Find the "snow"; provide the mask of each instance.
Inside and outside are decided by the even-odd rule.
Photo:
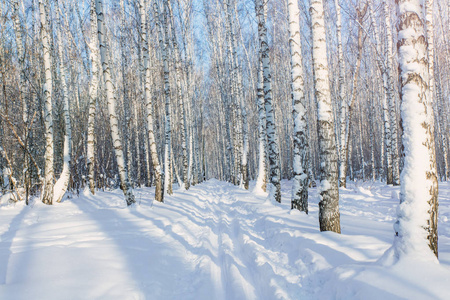
[[[290,209],[292,182],[282,181],[282,203],[267,201],[267,196],[259,196],[224,182],[211,180],[184,191],[176,188],[173,195],[166,195],[164,204],[154,201],[154,188],[135,189],[136,205],[127,208],[122,191],[100,191],[94,196],[86,192],[49,207],[37,201],[28,207],[22,202],[8,203],[3,196],[0,208],[0,299],[448,299],[450,282],[450,182],[440,184],[439,249],[440,263],[406,259],[391,264],[386,260],[394,238],[393,224],[396,219],[399,188],[371,182],[349,182],[346,189],[340,189],[341,234],[319,231],[318,219],[317,188],[309,189],[309,215]],[[253,190],[255,182],[251,182],[249,191]]]

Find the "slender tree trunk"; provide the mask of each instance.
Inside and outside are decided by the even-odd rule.
[[[126,155],[126,159],[125,159],[129,175],[130,184],[134,186],[134,182],[135,177],[133,173],[133,164],[134,158],[132,152],[132,140],[131,123],[132,115],[130,107],[130,103],[131,101],[128,95],[129,86],[126,77],[126,73],[128,64],[128,60],[126,50],[126,31],[127,29],[126,24],[125,7],[124,0],[120,0],[119,4],[121,12],[121,26],[119,39],[120,43],[121,59],[122,92],[123,114],[123,126],[122,131],[124,138],[124,151]],[[138,56],[141,68],[143,68],[142,63],[142,54]],[[143,82],[142,71],[140,76],[141,82]],[[141,52],[140,48],[138,48],[138,52]]]
[[[164,188],[166,193],[170,195],[173,193],[172,188],[171,163],[172,148],[171,141],[171,133],[172,135],[171,127],[170,90],[168,59],[169,36],[168,31],[168,22],[167,15],[168,5],[167,0],[164,0],[163,21],[162,28],[160,27],[164,32],[161,32],[160,41],[162,51],[162,55],[164,72],[164,84],[165,106],[165,133],[164,156],[164,176],[165,174],[164,183]],[[164,38],[163,44],[161,42]]]
[[[238,133],[238,147],[240,151],[239,159],[240,163],[239,168],[240,172],[240,184],[244,189],[248,189],[249,182],[248,173],[248,133],[247,114],[244,104],[244,96],[242,74],[241,67],[237,55],[237,51],[238,47],[236,35],[236,25],[232,16],[236,11],[236,3],[232,3],[232,1],[228,0],[228,6],[227,15],[230,28],[230,32],[233,66],[236,79],[235,83],[236,91],[236,97],[235,101],[237,109]]]
[[[135,136],[136,160],[136,180],[137,186],[140,187],[141,185],[141,161],[140,156],[141,158],[140,140],[140,136],[139,131],[140,133],[140,128],[138,122],[139,117],[138,112],[137,105],[135,105],[134,110],[134,116]]]
[[[376,46],[375,48],[377,53],[376,58],[377,64],[379,69],[381,73],[383,85],[382,89],[383,93],[381,93],[382,105],[383,128],[382,133],[382,146],[380,150],[380,155],[381,167],[384,163],[384,159],[386,159],[386,172],[383,167],[379,168],[384,174],[385,173],[387,182],[392,184],[392,165],[391,142],[391,137],[389,117],[388,109],[387,105],[388,89],[387,64],[387,60],[385,59],[381,49],[381,44],[379,35],[378,28],[375,21],[373,9],[373,4],[371,0],[369,3],[369,12],[374,33]],[[383,178],[385,176],[380,176]]]
[[[442,147],[444,163],[443,168],[444,168],[443,173],[443,180],[447,182],[449,174],[448,147],[448,135],[449,133],[447,119],[448,109],[446,103],[446,101],[443,96],[442,92],[442,88],[441,81],[439,77],[437,77],[436,84],[437,88],[436,93],[440,115],[440,120],[441,125],[440,126],[441,130],[440,130],[442,142]]]
[[[339,102],[340,108],[339,131],[339,185],[342,187],[346,187],[347,165],[348,163],[347,158],[346,131],[346,118],[348,117],[347,106],[347,94],[345,80],[345,62],[343,52],[342,40],[341,19],[341,10],[339,0],[335,0],[336,14],[337,17],[336,22],[336,26],[338,53],[339,79]]]
[[[120,134],[118,126],[118,121],[116,113],[116,102],[115,89],[109,63],[109,58],[108,45],[106,39],[106,33],[104,20],[102,0],[97,0],[96,4],[98,35],[101,62],[102,66],[108,105],[109,118],[113,143],[115,152],[121,185],[127,205],[131,205],[136,202],[128,179],[128,173],[125,166],[122,144],[122,140]]]
[[[327,54],[325,50],[327,47],[325,29],[323,4],[322,0],[311,0],[310,10],[312,26],[313,52],[313,63],[314,85],[318,114],[319,161],[321,185],[319,189],[320,200],[319,203],[319,222],[321,231],[332,231],[340,233],[339,193],[338,184],[338,169],[337,154],[334,125],[329,84]]]
[[[399,160],[398,145],[397,122],[396,104],[395,102],[393,68],[392,39],[390,11],[389,6],[387,0],[384,0],[385,25],[386,29],[386,50],[387,82],[388,114],[390,122],[390,136],[392,164],[392,177],[392,181],[388,181],[391,177],[389,172],[387,178],[387,184],[400,185],[399,172]],[[389,169],[390,169],[388,164],[388,173]]]
[[[187,102],[186,99],[188,95],[187,91],[183,92],[182,81],[183,73],[182,75],[181,56],[180,51],[176,35],[175,28],[175,24],[174,17],[172,11],[170,0],[167,0],[167,5],[169,16],[169,23],[171,28],[172,38],[172,43],[175,56],[175,76],[177,89],[177,93],[178,103],[182,116],[179,121],[181,136],[182,157],[183,175],[183,180],[181,186],[182,189],[188,190],[190,186],[190,179],[188,176],[188,165],[187,142],[187,124],[185,104]]]
[[[150,73],[149,62],[149,58],[148,45],[146,32],[146,16],[144,8],[147,6],[145,4],[146,0],[140,0],[141,28],[141,32],[142,46],[144,58],[145,80],[145,99],[147,118],[147,123],[148,137],[150,145],[150,150],[154,172],[155,180],[155,200],[163,203],[164,196],[164,192],[162,180],[162,174],[157,149],[154,133],[153,124],[153,113],[152,102]],[[155,19],[159,24],[157,15],[156,14]],[[157,5],[155,1],[155,6]]]
[[[429,208],[428,234],[427,238],[431,249],[437,257],[438,255],[438,233],[437,229],[438,223],[438,177],[436,161],[435,138],[435,133],[434,106],[435,102],[434,97],[434,86],[435,82],[434,75],[434,37],[433,14],[433,4],[434,0],[426,0],[425,6],[426,8],[426,13],[425,17],[426,25],[427,48],[428,68],[428,93],[426,94],[426,98],[427,128],[427,145],[429,156],[429,162],[426,176],[431,186],[429,190],[430,196],[430,200],[428,200]]]
[[[358,51],[355,68],[352,81],[352,93],[349,101],[346,100],[347,96],[343,95],[345,97],[341,103],[341,117],[340,122],[341,130],[340,149],[339,182],[341,187],[346,187],[346,177],[348,165],[349,150],[350,126],[351,126],[353,105],[354,105],[356,99],[358,87],[359,74],[360,70],[362,56],[363,38],[364,31],[362,27],[363,21],[367,8],[367,3],[361,11],[358,7],[357,10],[357,16],[359,25],[358,30],[358,41],[357,45]]]
[[[264,84],[263,73],[262,60],[261,53],[259,53],[258,68],[257,96],[258,118],[258,140],[259,144],[258,151],[259,155],[258,162],[258,173],[256,181],[255,189],[258,193],[259,191],[266,192],[266,180],[267,176],[266,171],[266,136],[267,138],[266,129],[266,116],[264,104]]]
[[[270,168],[270,182],[271,186],[270,191],[271,196],[278,202],[281,202],[280,166],[279,157],[279,153],[276,135],[276,131],[273,106],[272,101],[271,72],[270,67],[269,52],[266,23],[264,13],[264,5],[263,0],[255,0],[255,7],[258,23],[259,42],[260,42],[262,62],[263,66],[264,89],[266,118],[266,129],[268,144],[268,149]]]
[[[59,178],[55,184],[54,189],[54,194],[53,201],[60,202],[64,196],[69,184],[70,174],[70,166],[72,154],[72,149],[71,145],[72,139],[72,133],[69,108],[69,91],[66,82],[67,72],[63,56],[62,34],[63,28],[60,19],[60,11],[57,0],[55,4],[56,10],[56,22],[57,28],[58,50],[58,54],[60,69],[60,80],[62,88],[65,128],[63,158],[63,169]]]
[[[300,11],[298,5],[297,0],[288,0],[288,6],[289,22],[291,65],[291,83],[293,107],[294,135],[293,163],[294,181],[292,189],[291,209],[297,209],[308,213],[308,188],[309,180],[307,172],[308,163],[307,159],[308,143],[307,137],[306,106],[305,108],[306,101],[304,93],[303,68],[302,66],[300,24],[299,25]]]
[[[89,46],[90,50],[91,72],[91,78],[89,84],[89,100],[88,125],[87,148],[87,164],[88,170],[89,188],[92,194],[95,194],[95,172],[94,174],[95,166],[95,124],[96,106],[98,95],[98,84],[99,72],[98,68],[99,62],[99,55],[97,30],[97,20],[95,6],[95,0],[91,0],[90,15],[91,28],[90,39],[90,44]]]
[[[42,202],[49,205],[53,204],[54,169],[53,136],[52,100],[52,71],[51,52],[49,28],[47,21],[47,16],[44,1],[46,0],[39,0],[39,9],[41,25],[41,41],[43,49],[43,54],[44,72],[45,76],[43,89],[44,101],[44,114],[45,136],[45,159],[44,178],[44,182],[42,198]]]
[[[23,176],[23,183],[26,190],[27,191],[26,196],[27,206],[28,204],[28,177],[29,172],[28,157],[27,153],[28,149],[28,107],[27,100],[25,97],[26,92],[25,63],[25,57],[23,44],[23,40],[22,36],[23,32],[19,15],[19,1],[15,0],[13,3],[13,14],[12,14],[14,25],[14,29],[16,40],[17,55],[19,64],[19,97],[22,104],[22,118],[24,125],[24,129],[23,139],[25,142],[25,148],[23,153],[24,157]],[[23,13],[24,17],[26,15]],[[27,40],[25,37],[25,41]]]

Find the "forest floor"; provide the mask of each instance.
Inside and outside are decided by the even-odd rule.
[[[120,190],[99,192],[95,197],[87,194],[73,197],[53,206],[47,206],[37,201],[27,207],[22,203],[10,204],[3,200],[0,207],[0,299],[234,299],[450,299],[450,182],[440,183],[439,242],[439,264],[410,261],[388,266],[378,260],[393,243],[393,226],[400,188],[371,182],[350,183],[348,189],[340,189],[340,205],[342,234],[319,231],[318,220],[317,189],[310,189],[310,215],[290,210],[290,182],[282,181],[282,204],[272,203],[264,197],[217,180],[210,180],[187,191],[177,190],[162,203],[153,202],[154,188],[135,189],[137,205],[127,208]]]

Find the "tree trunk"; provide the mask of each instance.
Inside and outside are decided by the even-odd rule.
[[[175,59],[174,63],[175,67],[175,76],[177,89],[177,93],[178,103],[182,116],[179,121],[180,130],[181,134],[181,140],[182,154],[183,178],[181,186],[182,189],[188,190],[190,186],[190,179],[188,175],[188,167],[187,140],[188,136],[187,131],[187,124],[185,104],[187,102],[186,99],[188,95],[187,91],[183,92],[182,81],[183,74],[182,73],[181,56],[175,30],[175,22],[170,1],[171,0],[167,0],[167,5],[169,16],[169,22],[171,30],[172,36],[172,42],[174,53]],[[189,89],[186,86],[185,89]]]
[[[313,63],[314,85],[318,114],[319,163],[320,167],[320,176],[321,184],[319,190],[320,199],[319,204],[319,222],[321,231],[332,231],[340,233],[339,193],[338,184],[338,168],[337,155],[330,89],[329,88],[327,53],[325,50],[327,47],[325,29],[323,4],[322,0],[311,0],[310,10],[312,26],[313,52]]]
[[[109,63],[109,58],[108,45],[106,39],[106,33],[104,20],[102,0],[96,0],[97,23],[98,29],[98,36],[101,62],[102,66],[107,99],[108,105],[109,119],[113,143],[119,174],[122,189],[128,206],[134,204],[135,200],[128,178],[128,174],[125,165],[123,153],[122,142],[118,126],[118,119],[116,113],[116,102],[115,89]]]
[[[68,187],[70,176],[70,166],[72,154],[72,149],[71,145],[72,141],[72,133],[69,108],[69,93],[66,82],[67,72],[63,56],[62,34],[63,28],[60,19],[60,11],[57,0],[55,4],[56,10],[56,22],[57,28],[58,50],[58,55],[60,67],[60,80],[62,88],[63,102],[64,107],[63,109],[64,113],[65,129],[63,153],[63,169],[59,178],[55,184],[54,189],[54,195],[53,200],[60,203]]]
[[[397,212],[398,220],[394,227],[396,232],[395,251],[397,258],[409,254],[417,254],[421,257],[431,250],[437,257],[438,253],[437,218],[438,197],[438,184],[436,170],[434,135],[434,116],[432,104],[432,100],[428,98],[429,85],[429,69],[427,57],[427,40],[423,7],[425,0],[417,1],[406,0],[397,2],[399,17],[398,47],[401,84],[401,103],[403,135],[402,139],[405,157],[403,170],[401,176],[401,183],[400,204]]]
[[[393,65],[392,42],[391,24],[390,15],[390,11],[389,6],[386,0],[384,2],[385,23],[386,31],[386,59],[387,81],[387,90],[388,112],[389,119],[390,125],[390,136],[392,167],[392,176],[388,173],[387,182],[389,184],[398,185],[400,184],[399,175],[399,160],[398,145],[397,122],[397,118],[395,98],[394,90]],[[388,171],[390,171],[389,164],[388,166]],[[392,178],[392,181],[389,180]]]
[[[143,54],[144,59],[145,79],[145,101],[147,117],[147,129],[148,137],[150,145],[150,152],[154,171],[155,181],[155,199],[159,202],[163,202],[164,198],[164,192],[162,180],[162,174],[157,149],[154,133],[153,124],[153,115],[150,74],[148,45],[146,32],[146,14],[144,9],[146,6],[145,4],[146,0],[140,0],[141,28],[142,33],[141,34]],[[158,21],[158,15],[156,15],[154,19]],[[157,5],[155,1],[155,6]]]
[[[346,143],[346,127],[348,114],[347,109],[347,94],[345,80],[345,62],[343,52],[342,40],[341,21],[341,10],[339,0],[335,0],[336,14],[337,17],[336,22],[336,28],[338,47],[338,54],[339,76],[339,102],[340,108],[339,131],[339,185],[342,187],[346,187],[347,166],[348,162],[347,157],[347,151],[348,151]]]
[[[258,138],[259,144],[258,151],[259,155],[258,162],[258,173],[256,181],[255,190],[257,192],[266,192],[266,177],[267,179],[266,168],[266,116],[264,104],[264,82],[263,75],[262,60],[261,53],[259,53],[258,68],[257,72],[258,76],[257,87],[257,96],[258,118]]]
[[[278,202],[281,202],[280,165],[278,145],[276,135],[276,131],[273,106],[272,101],[271,72],[270,68],[269,51],[266,23],[264,13],[264,5],[263,0],[255,0],[255,7],[258,23],[259,43],[260,43],[263,68],[264,89],[266,118],[266,129],[268,144],[268,149],[270,169],[270,196]]]
[[[45,148],[44,186],[43,187],[42,202],[49,205],[53,204],[54,169],[53,136],[52,100],[52,71],[51,52],[49,28],[47,21],[47,16],[44,1],[46,0],[39,0],[39,9],[41,25],[41,41],[43,49],[43,54],[44,72],[45,76],[43,89],[44,103]]]
[[[95,6],[95,0],[91,0],[90,17],[91,27],[90,40],[90,44],[91,76],[89,84],[89,100],[88,125],[87,148],[87,164],[88,170],[89,188],[92,194],[95,194],[95,172],[94,174],[95,166],[95,124],[96,106],[98,95],[98,82],[99,72],[98,68],[99,64],[99,55],[97,30],[97,20]]]
[[[309,180],[307,172],[308,163],[307,158],[308,145],[307,134],[306,108],[305,106],[306,102],[304,92],[303,69],[302,64],[300,26],[299,21],[300,13],[297,0],[289,0],[288,5],[290,42],[291,66],[291,83],[293,107],[294,134],[293,164],[294,181],[292,189],[291,209],[296,209],[308,213],[308,188]]]

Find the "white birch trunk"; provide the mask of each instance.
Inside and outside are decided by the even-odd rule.
[[[442,87],[441,82],[437,76],[436,85],[437,89],[436,90],[436,98],[438,102],[438,108],[440,120],[440,134],[442,141],[442,147],[444,163],[443,169],[443,180],[446,181],[448,180],[449,176],[448,143],[448,134],[449,134],[447,118],[448,113],[448,109],[446,104],[446,100],[444,98],[442,94]]]
[[[348,151],[346,143],[346,122],[348,114],[347,107],[347,94],[345,80],[345,62],[343,52],[342,40],[341,19],[341,10],[339,0],[335,0],[336,14],[337,17],[336,22],[337,44],[338,48],[338,55],[339,77],[339,103],[340,107],[339,130],[339,183],[341,187],[346,187],[347,165],[347,151]]]
[[[136,166],[137,170],[136,175],[136,182],[139,188],[141,185],[141,158],[140,160],[141,155],[140,142],[140,137],[139,130],[140,128],[138,122],[139,117],[137,107],[137,105],[135,105],[134,112],[134,118],[135,134],[135,138],[136,158]]]
[[[127,27],[126,28],[125,5],[124,0],[120,0],[119,4],[121,12],[121,24],[119,42],[120,40],[121,58],[122,91],[122,96],[123,110],[124,114],[123,117],[122,132],[124,136],[124,142],[123,146],[125,150],[126,163],[129,175],[130,184],[134,186],[134,182],[135,177],[133,173],[133,165],[134,158],[132,154],[132,140],[131,123],[132,115],[130,107],[130,103],[131,101],[127,95],[129,90],[128,83],[126,79],[126,72],[128,59],[127,58],[127,54],[125,50],[126,44],[126,39],[125,39]],[[139,64],[141,68],[143,68],[142,61],[142,53],[139,56]],[[142,69],[141,71],[141,75],[139,77],[143,86]]]
[[[293,110],[294,132],[293,167],[294,176],[293,181],[291,205],[291,209],[296,209],[308,213],[308,193],[307,154],[308,148],[306,113],[303,74],[301,43],[300,26],[299,22],[300,12],[297,0],[288,0],[289,30],[290,37],[289,39],[291,59],[291,82]]]
[[[109,58],[108,45],[106,39],[106,33],[104,20],[102,0],[97,0],[96,4],[98,35],[101,62],[102,66],[108,105],[109,118],[113,143],[115,152],[121,185],[127,205],[131,205],[136,202],[129,182],[123,154],[122,141],[119,131],[118,124],[118,119],[116,113],[116,102],[115,89],[109,64]]]
[[[70,176],[70,166],[72,154],[71,144],[72,134],[69,107],[69,93],[66,82],[67,72],[63,56],[62,34],[63,28],[60,19],[60,11],[57,0],[55,4],[56,10],[56,24],[57,28],[58,50],[58,54],[60,69],[60,80],[62,88],[63,100],[63,109],[65,125],[65,130],[63,152],[63,169],[58,180],[56,182],[54,188],[54,194],[53,201],[60,202],[68,188]]]
[[[358,27],[357,47],[358,51],[355,68],[352,80],[352,86],[350,99],[347,102],[347,95],[342,95],[345,97],[341,103],[340,136],[340,148],[339,155],[340,153],[339,170],[339,182],[341,187],[346,187],[346,177],[348,165],[349,149],[349,140],[353,106],[355,102],[357,94],[359,74],[362,56],[363,36],[363,30],[362,26],[364,17],[367,9],[367,3],[362,10],[358,8],[356,9],[359,26]]]
[[[437,231],[438,182],[437,181],[434,136],[434,118],[432,102],[428,97],[429,69],[427,57],[427,44],[424,9],[425,0],[405,0],[397,4],[399,18],[398,47],[401,84],[401,106],[403,135],[402,139],[405,157],[403,170],[401,176],[401,183],[400,204],[397,211],[398,219],[395,225],[396,237],[394,244],[396,258],[411,255],[418,259],[428,259],[428,253],[438,254]]]
[[[319,190],[319,222],[321,231],[332,231],[340,233],[339,193],[338,184],[338,169],[337,154],[333,116],[332,112],[331,97],[329,85],[326,36],[325,32],[324,13],[323,4],[322,0],[311,0],[310,10],[312,26],[313,52],[312,50],[314,81],[314,85],[318,114],[319,161],[320,167],[320,178],[321,182]]]
[[[438,233],[437,229],[438,223],[438,177],[436,161],[435,138],[435,131],[434,108],[435,106],[434,91],[435,80],[434,75],[434,37],[433,14],[433,8],[434,0],[426,0],[425,6],[426,8],[425,23],[427,42],[428,74],[428,92],[426,95],[426,99],[427,127],[427,145],[429,156],[429,163],[427,171],[427,178],[431,186],[430,195],[430,200],[428,200],[429,207],[428,235],[427,237],[430,248],[437,257],[438,255]]]
[[[173,50],[175,58],[175,76],[177,89],[177,93],[178,103],[182,116],[179,121],[181,136],[182,158],[183,174],[183,178],[179,185],[183,189],[188,190],[190,186],[190,179],[188,175],[188,167],[187,140],[188,135],[187,132],[187,122],[185,104],[187,102],[186,98],[188,98],[188,93],[186,90],[189,87],[185,87],[185,91],[183,91],[182,82],[182,75],[181,56],[175,30],[175,23],[171,5],[170,0],[167,0],[167,5],[172,36],[172,40]]]
[[[91,193],[95,194],[95,176],[94,172],[95,168],[95,125],[96,105],[98,96],[99,60],[98,38],[97,33],[98,29],[97,24],[97,20],[95,6],[95,0],[91,0],[90,15],[91,28],[89,49],[90,47],[91,74],[91,78],[89,84],[89,100],[88,125],[87,148],[87,162],[88,172],[89,188]]]
[[[170,113],[171,115],[170,102],[170,90],[169,73],[168,58],[169,36],[168,32],[167,5],[168,5],[167,0],[164,0],[163,11],[163,22],[161,27],[160,27],[163,32],[161,32],[160,41],[162,52],[164,79],[165,110],[165,127],[164,162],[164,176],[165,174],[164,182],[164,186],[165,192],[170,195],[174,192],[172,191],[171,162],[171,149],[172,151],[171,142],[171,120]],[[165,40],[164,41],[161,46],[161,40]]]
[[[258,118],[258,151],[259,155],[258,160],[258,173],[255,186],[255,193],[266,193],[266,177],[267,179],[266,168],[266,116],[264,104],[264,84],[262,62],[261,53],[259,53],[258,67],[257,96]]]
[[[19,85],[20,99],[22,102],[23,111],[22,111],[25,127],[27,126],[28,114],[28,110],[27,103],[25,97],[25,89],[26,85],[25,74],[25,57],[23,43],[22,32],[22,28],[19,15],[19,1],[15,0],[13,3],[13,16],[12,14],[13,20],[14,30],[16,39],[17,53],[19,65]]]
[[[44,77],[45,76],[43,89],[44,101],[44,115],[45,137],[45,158],[44,179],[44,183],[42,197],[42,202],[49,205],[53,204],[54,169],[53,136],[52,102],[52,70],[50,38],[49,33],[46,10],[44,2],[46,0],[39,0],[39,10],[41,25],[41,40],[43,51]]]
[[[280,168],[279,157],[279,153],[277,141],[273,106],[272,105],[272,97],[271,76],[268,41],[266,24],[264,14],[264,5],[263,0],[255,0],[255,7],[258,23],[259,42],[260,42],[263,70],[264,86],[266,121],[266,129],[268,144],[268,149],[270,168],[270,196],[278,202],[281,202]]]
[[[170,195],[172,191],[170,173],[171,173],[170,166],[170,148],[171,150],[170,141],[171,136],[170,121],[170,94],[169,77],[169,73],[167,57],[168,38],[167,25],[167,18],[165,15],[165,8],[163,11],[163,25],[161,22],[159,15],[159,10],[157,2],[155,0],[154,7],[156,25],[159,31],[159,43],[162,55],[163,62],[164,82],[165,111],[165,132],[164,155],[164,192],[166,192]],[[166,4],[164,2],[164,7]]]
[[[232,46],[232,54],[236,78],[236,82],[235,83],[237,100],[236,98],[237,113],[239,140],[238,140],[240,151],[240,186],[247,190],[249,184],[248,171],[248,134],[247,113],[244,104],[244,99],[245,97],[243,89],[243,83],[241,66],[238,59],[237,54],[238,45],[236,35],[236,28],[237,24],[235,22],[236,18],[232,18],[232,14],[237,14],[236,3],[234,2],[232,8],[232,2],[229,0],[228,4],[228,15],[230,26],[230,30]]]
[[[387,183],[389,184],[400,185],[399,170],[398,138],[397,133],[397,119],[395,98],[394,89],[393,66],[392,41],[391,22],[389,5],[386,0],[384,2],[385,23],[386,29],[386,48],[387,90],[388,112],[390,123],[390,136],[392,164],[392,182],[388,181]],[[390,179],[390,174],[388,174],[387,178]]]
[[[28,145],[27,141],[28,133],[28,106],[27,101],[25,97],[26,92],[25,63],[25,57],[23,43],[22,33],[22,28],[19,13],[19,1],[15,0],[13,3],[13,13],[12,15],[16,40],[17,55],[19,64],[19,98],[22,103],[22,118],[24,125],[25,130],[23,134],[25,143],[24,156],[23,177],[23,183],[28,193],[29,184],[28,179],[27,172],[29,175],[29,165],[27,152],[28,150]],[[23,9],[23,2],[22,5],[22,14],[25,16]],[[27,193],[26,199],[28,205],[28,195]],[[27,39],[25,36],[25,45]]]
[[[373,9],[373,4],[372,0],[369,3],[369,12],[374,33],[376,46],[375,48],[377,53],[376,58],[377,64],[379,69],[381,73],[383,85],[381,97],[382,101],[382,114],[383,120],[382,141],[382,145],[380,150],[381,171],[380,174],[382,178],[384,176],[381,173],[385,173],[387,182],[392,182],[392,166],[391,143],[390,138],[391,140],[390,126],[388,110],[387,104],[388,90],[387,69],[386,65],[387,61],[383,56],[381,48],[381,44],[377,25],[375,19]],[[384,171],[384,159],[386,159],[386,171]]]
[[[147,34],[146,14],[144,9],[146,6],[146,0],[140,0],[139,4],[141,17],[141,39],[144,62],[145,78],[145,100],[147,119],[147,132],[150,145],[150,152],[154,171],[155,181],[155,200],[163,203],[164,197],[164,192],[162,180],[162,173],[154,134],[153,119],[152,97],[151,92],[151,75],[149,65],[149,54],[147,38]],[[156,15],[154,19],[158,20],[158,15]],[[155,1],[155,6],[157,5]]]

